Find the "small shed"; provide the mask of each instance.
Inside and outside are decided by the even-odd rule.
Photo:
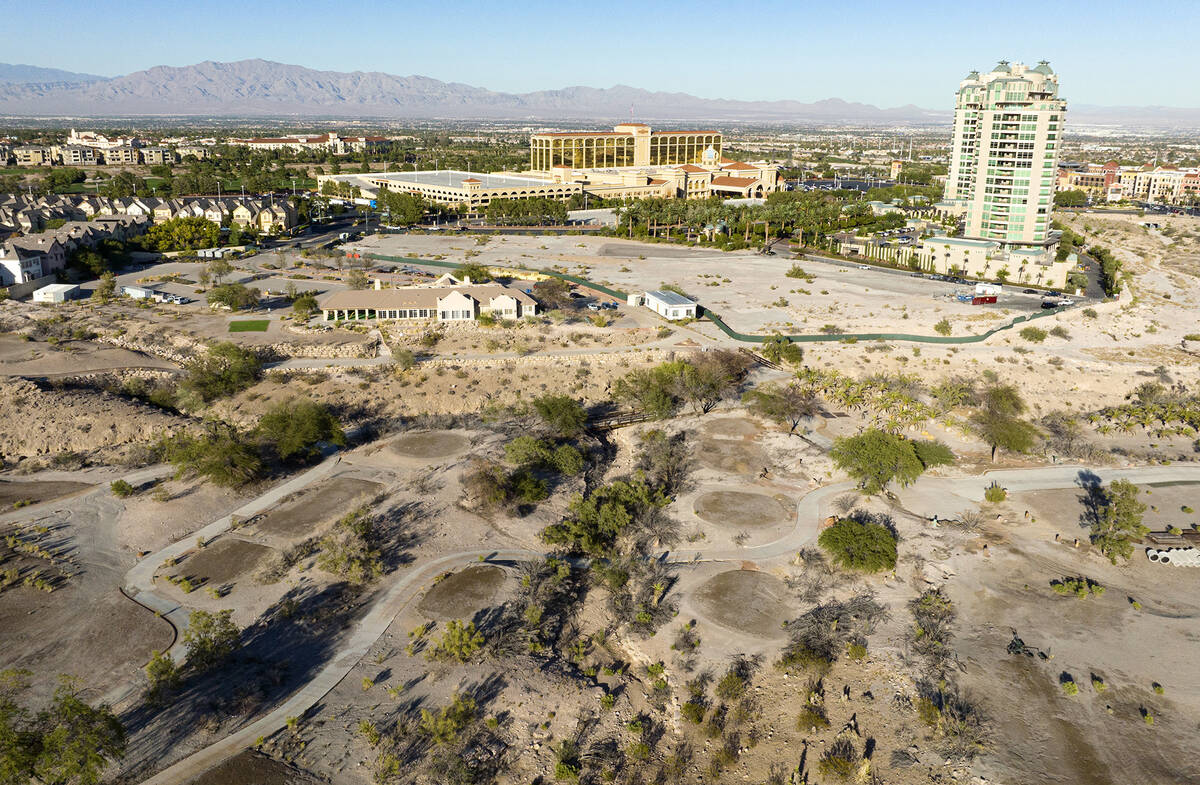
[[[673,320],[678,319],[695,318],[697,314],[697,303],[684,296],[672,291],[655,290],[645,292],[645,305],[649,308],[665,318]]]
[[[155,288],[131,285],[123,285],[121,288],[121,293],[134,299],[152,299],[160,294]]]
[[[38,303],[59,304],[79,296],[79,285],[54,283],[40,288],[32,292],[32,301]]]

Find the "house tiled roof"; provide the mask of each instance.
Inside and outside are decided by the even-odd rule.
[[[727,176],[718,176],[713,178],[712,185],[717,186],[724,186],[740,188],[746,188],[758,181],[754,178],[746,178]]]
[[[753,166],[742,162],[735,162],[721,167],[726,170],[736,170],[738,171],[753,170],[757,168]]]

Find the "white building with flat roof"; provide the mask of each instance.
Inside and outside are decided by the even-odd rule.
[[[384,190],[418,195],[433,203],[464,207],[466,212],[473,215],[481,214],[493,199],[516,199],[543,198],[562,201],[582,191],[582,184],[503,174],[487,174],[456,170],[423,171],[340,175],[318,175],[317,180],[317,191],[334,195],[333,191],[358,187],[364,198],[374,198]]]
[[[35,290],[32,294],[32,301],[36,303],[59,304],[77,297],[79,292],[79,285],[54,283]]]

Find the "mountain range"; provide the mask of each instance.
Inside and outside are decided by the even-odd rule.
[[[683,93],[657,92],[621,85],[608,88],[572,87],[519,94],[502,92],[420,76],[399,76],[378,72],[334,72],[256,59],[233,62],[206,62],[184,67],[160,66],[118,77],[107,78],[31,66],[0,65],[0,114],[40,116],[198,115],[216,117],[288,116],[371,117],[400,119],[559,120],[600,120],[634,116],[641,120],[776,122],[827,124],[834,123],[944,125],[952,118],[949,110],[934,111],[911,105],[885,108],[833,98],[815,102],[706,99]],[[1195,128],[1200,126],[1200,110],[1159,107],[1071,107],[1072,120],[1092,124]]]
[[[85,83],[106,80],[108,77],[29,65],[11,64],[0,63],[0,84],[59,83]]]

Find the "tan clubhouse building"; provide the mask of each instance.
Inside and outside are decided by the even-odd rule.
[[[471,284],[469,277],[461,281],[447,273],[430,285],[386,288],[377,280],[373,289],[340,291],[329,295],[320,304],[324,321],[405,320],[448,322],[475,322],[484,312],[503,319],[515,319],[538,314],[537,301],[521,289],[497,283]]]

